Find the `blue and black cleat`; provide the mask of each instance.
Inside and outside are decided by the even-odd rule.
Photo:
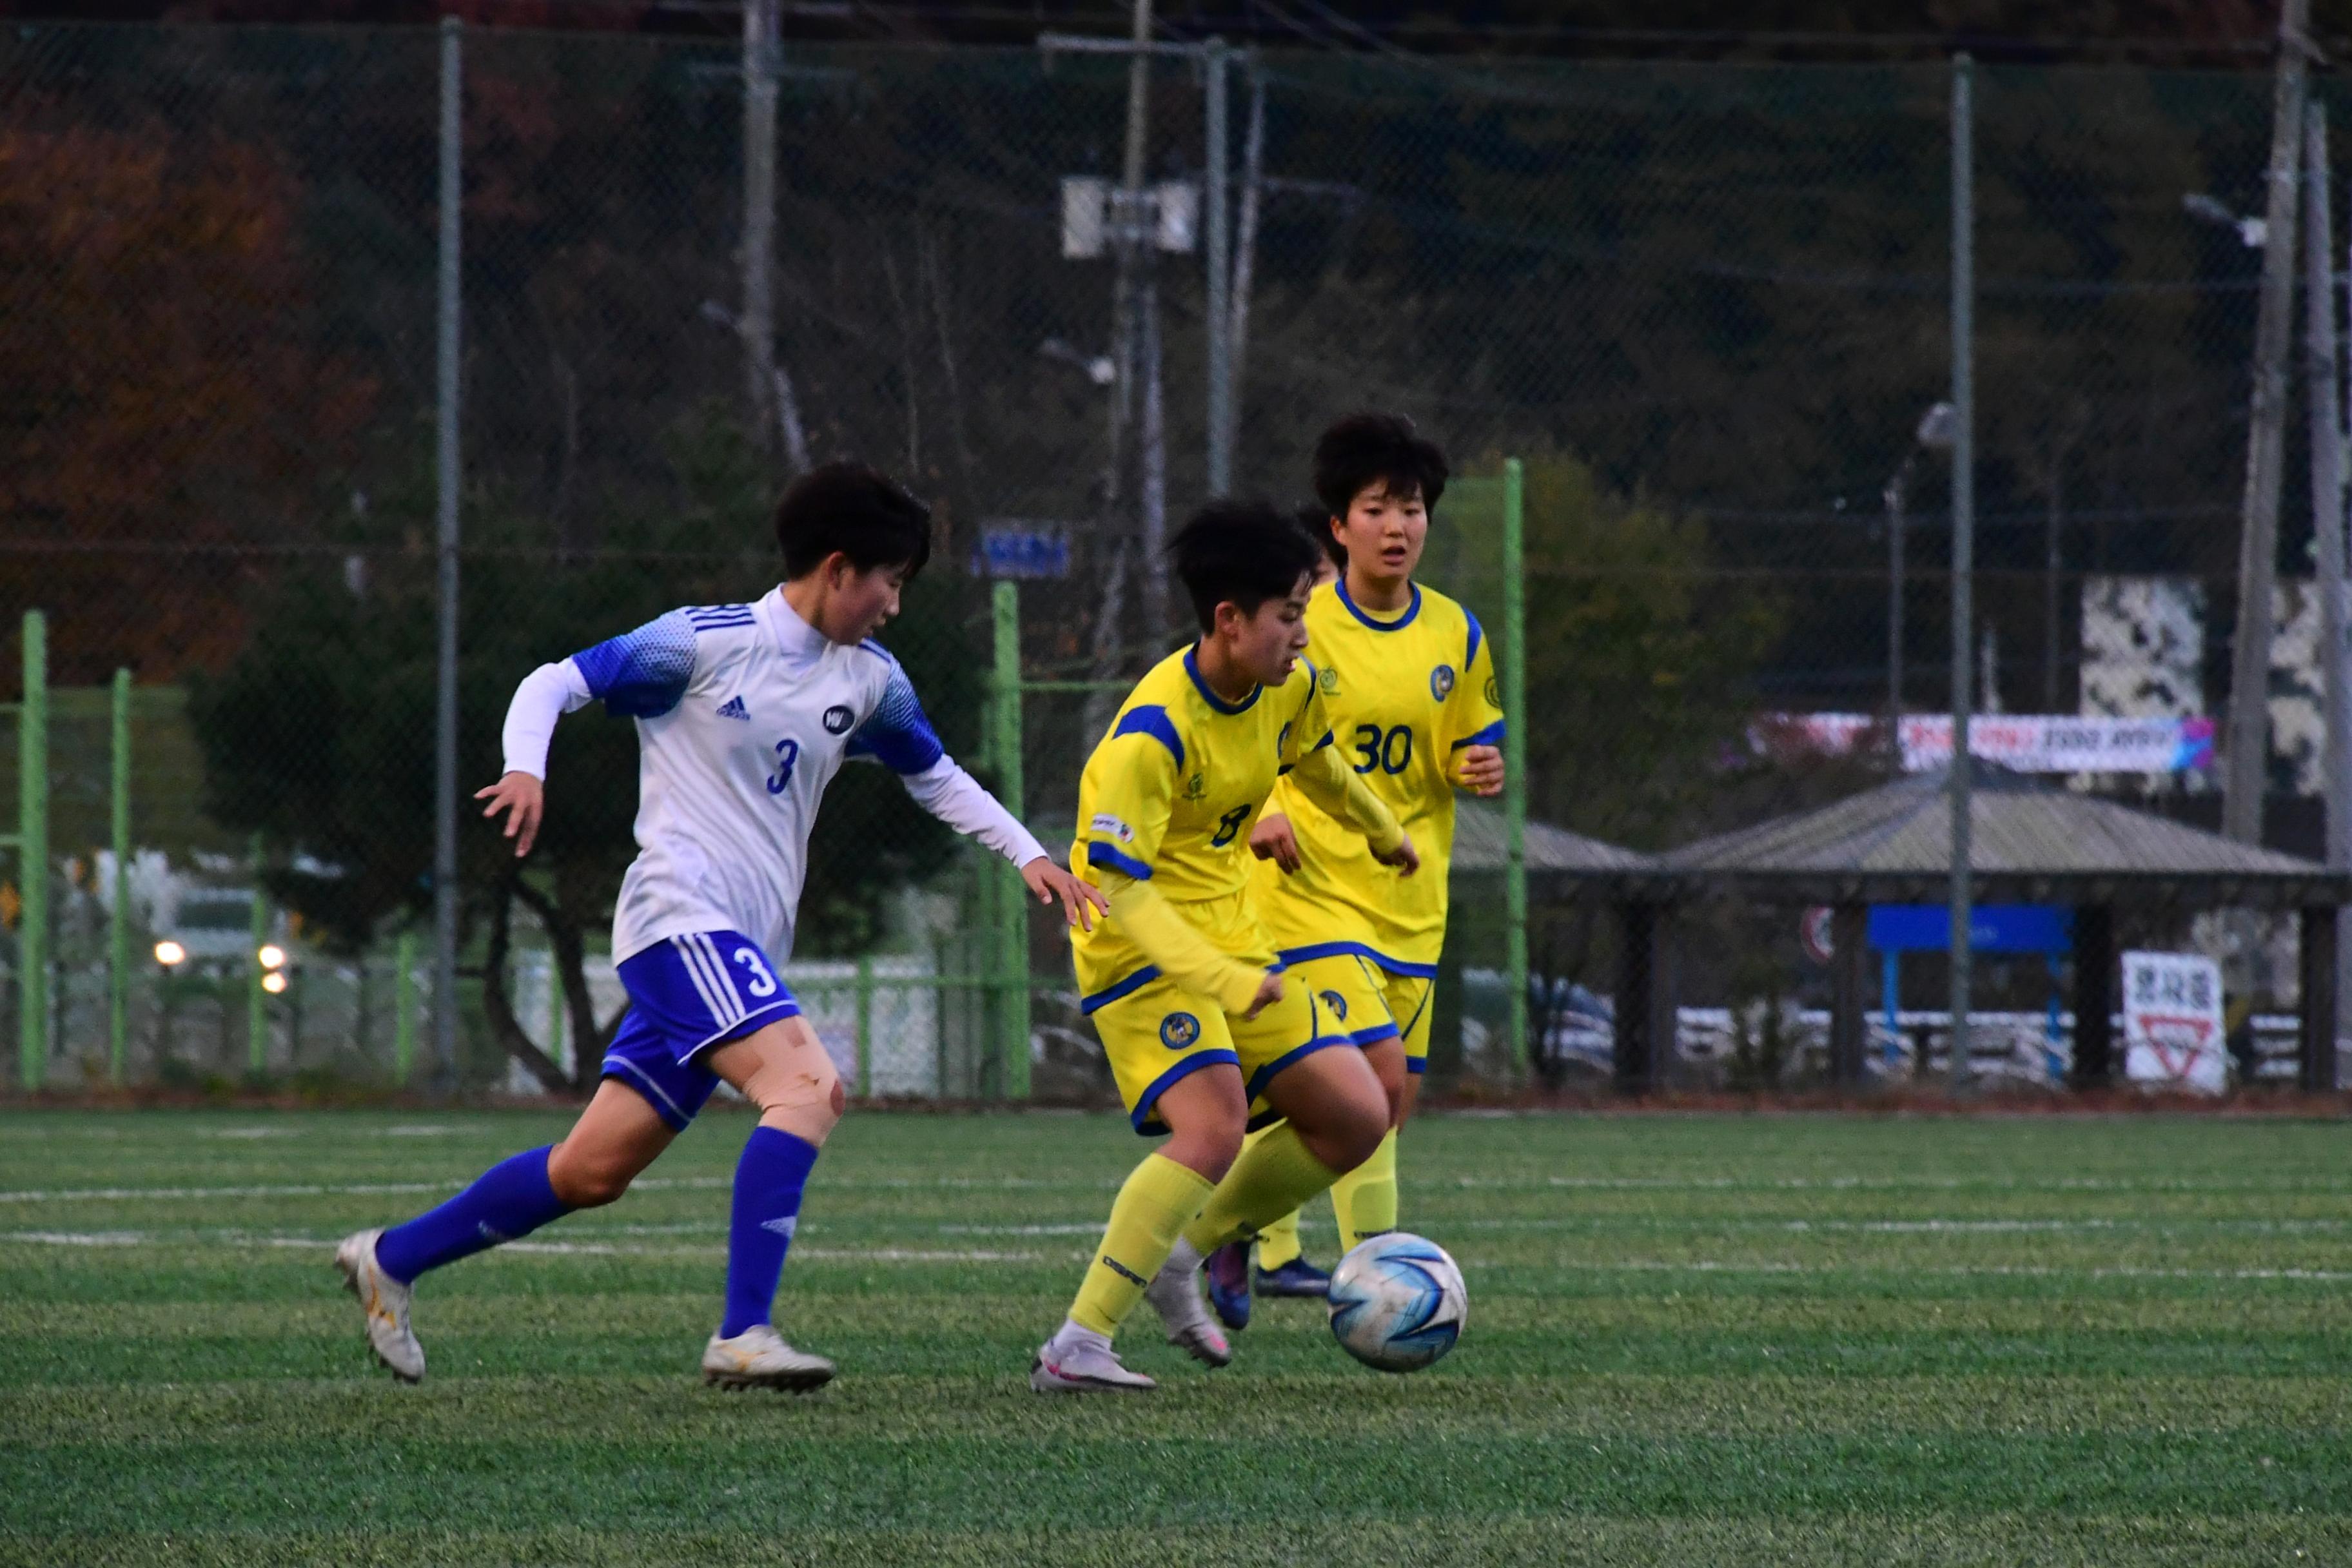
[[[1259,1268],[1255,1272],[1255,1284],[1256,1292],[1271,1298],[1327,1298],[1330,1279],[1329,1274],[1299,1256],[1273,1269]]]
[[[1209,1256],[1204,1266],[1209,1300],[1219,1321],[1229,1331],[1239,1331],[1247,1326],[1251,1313],[1250,1274],[1251,1243],[1239,1241],[1219,1247]]]

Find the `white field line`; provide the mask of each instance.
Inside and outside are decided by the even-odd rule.
[[[154,1243],[183,1244],[193,1241],[224,1247],[278,1248],[331,1251],[340,1239],[295,1235],[230,1232],[160,1235],[136,1231],[72,1232],[45,1231],[0,1231],[0,1245],[102,1247],[131,1247]],[[793,1258],[829,1261],[909,1263],[1024,1263],[1054,1260],[1045,1253],[978,1249],[945,1249],[798,1247],[792,1250]],[[709,1258],[725,1256],[725,1246],[646,1246],[613,1243],[522,1240],[503,1245],[496,1252],[566,1256],[677,1257]]]
[[[2352,1184],[2326,1181],[2211,1181],[2180,1178],[1839,1176],[1774,1178],[1734,1177],[1587,1177],[1557,1175],[1537,1179],[1465,1176],[1430,1184],[1439,1187],[1520,1191],[1550,1188],[1601,1191],[1797,1192],[1889,1191],[2172,1193],[2198,1195],[2230,1194],[2339,1194]]]
[[[1753,1275],[1785,1277],[1856,1277],[1891,1273],[1959,1278],[2041,1278],[2079,1279],[2142,1279],[2342,1284],[2352,1280],[2352,1270],[2287,1268],[2200,1268],[2115,1266],[1978,1265],[1903,1267],[1889,1268],[1776,1261],[1700,1259],[1555,1260],[1543,1266],[1568,1273]],[[158,1236],[134,1231],[73,1232],[0,1231],[0,1245],[108,1247],[198,1240],[223,1247],[331,1250],[337,1243],[331,1238],[278,1234],[233,1233]],[[1055,1261],[1056,1254],[978,1249],[868,1248],[794,1247],[793,1256],[807,1259],[864,1263],[1026,1263]],[[723,1257],[724,1247],[653,1247],[612,1243],[525,1240],[504,1245],[498,1252],[563,1256],[674,1257]],[[1493,1259],[1462,1259],[1474,1273],[1505,1266]]]
[[[2352,1282],[2352,1270],[2292,1268],[2206,1269],[2110,1266],[1897,1266],[1886,1268],[1766,1261],[1740,1262],[1707,1259],[1566,1262],[1551,1265],[1569,1272],[1604,1273],[1608,1272],[1853,1276],[1874,1274],[2082,1279],[2128,1279],[2241,1281],[2305,1281],[2329,1283]],[[1483,1260],[1473,1267],[1495,1267],[1491,1262]]]

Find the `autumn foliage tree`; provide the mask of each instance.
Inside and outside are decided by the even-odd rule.
[[[374,384],[319,351],[299,327],[304,284],[295,183],[267,152],[226,139],[176,132],[157,121],[117,129],[47,119],[37,105],[15,107],[0,132],[0,273],[10,279],[11,302],[0,321],[0,528],[14,546],[0,561],[0,611],[41,606],[53,616],[57,678],[95,681],[123,662],[150,680],[224,658],[241,643],[236,563],[209,546],[282,542],[373,403]]]

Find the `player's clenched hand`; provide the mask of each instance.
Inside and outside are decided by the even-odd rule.
[[[1489,745],[1473,745],[1462,749],[1455,773],[1455,782],[1462,787],[1482,797],[1490,797],[1501,794],[1507,774],[1504,755],[1500,748]]]
[[[1108,899],[1096,887],[1078,878],[1046,858],[1041,857],[1020,868],[1023,879],[1041,903],[1051,904],[1057,896],[1061,900],[1068,925],[1091,931],[1095,915],[1109,913]]]
[[[516,841],[515,854],[518,858],[527,856],[536,837],[543,814],[543,784],[539,778],[520,771],[507,773],[497,784],[477,792],[474,798],[488,801],[482,816],[494,819],[502,810],[509,813],[503,835]]]
[[[1384,854],[1375,852],[1374,858],[1379,862],[1397,868],[1402,876],[1410,877],[1419,870],[1421,860],[1416,848],[1408,835],[1403,837],[1393,849]]]
[[[1244,1015],[1245,1019],[1254,1019],[1267,1007],[1280,1001],[1284,994],[1284,981],[1279,972],[1269,971],[1263,977],[1249,1006]]]
[[[1250,850],[1260,860],[1271,859],[1286,874],[1294,874],[1302,867],[1303,859],[1294,830],[1286,816],[1279,812],[1263,816],[1252,831],[1249,839]]]

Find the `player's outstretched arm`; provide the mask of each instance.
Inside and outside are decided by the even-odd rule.
[[[881,702],[851,739],[850,754],[875,758],[894,770],[909,794],[926,811],[960,833],[974,837],[1012,862],[1040,902],[1061,901],[1067,923],[1090,930],[1096,913],[1108,913],[1109,904],[1101,892],[1055,863],[1042,846],[1009,811],[943,751],[903,669],[894,662]]]
[[[1336,747],[1325,743],[1300,755],[1290,776],[1316,805],[1364,835],[1370,843],[1374,858],[1410,876],[1420,868],[1417,850],[1388,805],[1343,762]]]

